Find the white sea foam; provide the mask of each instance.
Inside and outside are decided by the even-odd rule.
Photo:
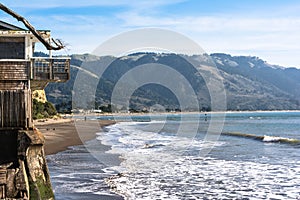
[[[158,147],[164,147],[163,151],[172,151],[177,153],[181,153],[187,149],[192,148],[195,150],[199,150],[203,148],[208,148],[214,145],[222,145],[222,142],[212,143],[207,141],[205,142],[191,138],[181,137],[177,137],[176,134],[160,134],[156,131],[147,131],[136,128],[136,125],[141,125],[146,124],[143,122],[122,122],[109,127],[109,132],[99,134],[98,138],[103,144],[112,146],[112,149],[108,151],[110,153],[123,154],[127,152],[136,151],[143,151],[144,147],[148,145]],[[160,148],[153,148],[153,150],[158,150],[159,152]],[[144,126],[144,129],[148,129],[148,127]]]
[[[264,135],[263,137],[263,141],[266,142],[279,142],[294,143],[300,143],[300,141],[298,139],[290,138],[283,137],[273,136]]]
[[[281,139],[285,139],[281,137],[271,136],[266,135],[263,137],[263,141],[266,142],[271,142],[280,141]]]
[[[136,172],[132,172],[123,177],[113,179],[112,181],[116,187],[115,190],[124,194],[130,199],[148,199],[156,197],[162,199],[185,199],[189,195],[199,198],[207,197],[212,198],[223,198],[227,196],[227,198],[246,198],[269,199],[275,197],[281,199],[296,199],[299,194],[296,190],[299,185],[300,178],[296,170],[290,169],[286,166],[281,166],[261,164],[250,162],[244,162],[217,160],[212,159],[204,160],[179,159],[176,164],[170,163],[159,169],[147,168],[140,162],[135,167]],[[132,166],[132,163],[125,163]],[[291,180],[286,177],[293,177]]]
[[[149,132],[136,128],[137,123],[122,123],[117,124],[99,138],[103,141],[109,141],[112,146],[111,152],[122,154],[122,160],[121,167],[117,168],[124,174],[110,179],[108,183],[113,186],[113,190],[129,199],[196,199],[204,197],[218,199],[222,198],[233,199],[247,198],[262,199],[278,198],[281,199],[295,199],[299,196],[299,192],[295,189],[300,187],[300,163],[294,163],[294,167],[290,169],[289,165],[275,164],[270,164],[248,161],[238,161],[222,160],[208,157],[204,158],[200,158],[197,152],[203,148],[207,148],[211,145],[200,140],[193,140],[175,135],[161,134],[154,132]],[[143,148],[146,144],[163,144],[153,148]],[[269,136],[265,136],[266,140],[275,139],[283,139]],[[218,141],[217,145],[221,146],[226,143]]]
[[[158,131],[165,122],[159,118],[151,118],[152,122],[122,122],[105,128],[106,132],[98,134],[98,139],[113,148],[108,152],[121,154],[121,166],[114,166],[89,158],[85,148],[80,147],[74,147],[66,152],[48,156],[52,181],[56,194],[63,199],[69,195],[73,195],[81,199],[85,195],[91,194],[106,195],[112,195],[108,190],[105,179],[116,193],[122,194],[128,199],[237,199],[299,199],[300,177],[299,141],[300,119],[300,113],[295,117],[278,117],[279,114],[249,113],[232,113],[233,117],[228,120],[224,131],[233,132],[250,133],[252,134],[232,134],[239,137],[230,137],[222,135],[219,142],[212,144],[202,141],[203,136],[193,139],[176,136],[176,126],[179,122],[175,119],[169,123],[167,129]],[[218,146],[208,155],[211,157],[199,157],[199,150],[210,147],[211,145]],[[199,132],[204,132],[206,123],[203,119]],[[90,143],[97,149],[97,140]],[[192,118],[185,120],[193,123]],[[111,155],[104,154],[108,159]],[[261,133],[266,134],[264,139]],[[292,145],[280,143],[292,143]],[[258,120],[259,115],[263,118]]]

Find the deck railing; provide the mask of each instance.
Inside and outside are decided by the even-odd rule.
[[[55,57],[51,58],[47,57],[35,57],[31,59],[31,79],[34,80],[46,80],[50,82],[52,81],[56,82],[64,82],[68,80],[69,79],[70,67],[70,58],[68,57]]]
[[[70,77],[70,57],[56,57],[52,58],[38,57],[34,57],[29,60],[21,59],[0,59],[0,90],[19,89],[23,89],[29,86],[28,84],[30,80],[30,89],[42,89],[46,86],[48,82],[66,82]]]

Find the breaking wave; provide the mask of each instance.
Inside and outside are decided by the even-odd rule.
[[[300,139],[290,138],[275,136],[263,135],[263,136],[252,134],[243,133],[235,132],[223,132],[222,135],[238,137],[251,139],[260,141],[264,142],[273,143],[284,143],[294,145],[300,145]]]

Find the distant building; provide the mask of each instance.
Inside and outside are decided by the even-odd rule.
[[[102,110],[100,109],[95,109],[91,111],[94,113],[102,113]]]

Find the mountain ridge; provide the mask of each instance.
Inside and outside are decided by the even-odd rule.
[[[118,58],[110,56],[99,57],[88,54],[75,54],[71,56],[71,79],[66,84],[52,83],[47,86],[46,90],[47,98],[54,103],[59,111],[71,110],[72,92],[75,78],[84,63],[84,68],[95,75],[99,69],[104,67],[105,63],[109,65],[108,69],[104,71],[97,88],[96,98],[88,103],[90,109],[110,104],[110,100],[113,89],[119,79],[126,73],[137,66],[152,63],[170,66],[184,76],[191,84],[198,97],[200,110],[209,110],[211,109],[209,92],[204,81],[201,77],[195,75],[197,70],[209,73],[209,69],[202,66],[213,63],[219,71],[219,76],[223,79],[227,100],[227,110],[293,110],[300,109],[299,103],[300,95],[300,70],[295,68],[286,68],[276,65],[272,65],[257,57],[253,56],[231,56],[230,54],[216,53],[209,55],[196,55],[192,56],[172,54],[152,53],[136,53]],[[123,109],[144,110],[148,110],[155,105],[161,105],[166,109],[170,110],[181,109],[176,96],[167,88],[155,85],[145,85],[136,90],[130,100],[130,108],[121,108]],[[92,75],[88,75],[85,87],[89,90],[88,79],[93,79]],[[211,74],[211,78],[218,78],[216,74]],[[195,65],[199,67],[195,72]],[[194,108],[186,108],[188,111]],[[186,61],[191,59],[191,63]]]

